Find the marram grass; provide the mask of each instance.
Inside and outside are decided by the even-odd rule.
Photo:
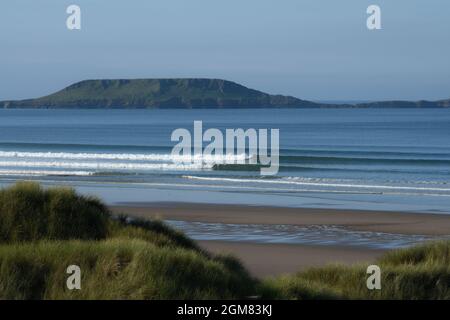
[[[373,263],[381,267],[381,290],[368,290],[366,285],[367,273],[367,264],[350,266],[332,265],[320,268],[312,268],[294,275],[289,275],[265,280],[263,286],[264,296],[272,298],[293,299],[314,299],[318,298],[331,299],[399,299],[412,300],[435,299],[450,300],[450,241],[425,244],[407,249],[391,251]]]
[[[72,189],[62,188],[44,189],[35,183],[21,183],[0,192],[0,299],[209,299],[224,299],[243,298],[254,293],[256,282],[235,258],[226,256],[211,255],[200,249],[194,241],[159,221],[128,220],[124,217],[112,219],[106,207],[98,200],[77,195]],[[81,267],[82,281],[82,290],[68,290],[66,284],[67,276],[66,270],[71,264]]]
[[[67,188],[53,188],[45,190],[39,184],[23,182],[11,187],[0,191],[0,243],[12,243],[26,241],[34,241],[43,239],[56,240],[80,239],[87,240],[102,239],[106,237],[108,230],[108,220],[109,216],[106,207],[97,199],[77,195],[73,189]]]
[[[99,200],[78,195],[72,189],[62,188],[45,189],[34,183],[22,183],[0,191],[0,299],[235,299],[256,296],[268,299],[450,299],[450,242],[438,242],[390,252],[374,263],[381,267],[382,290],[369,291],[366,286],[366,265],[343,266],[331,265],[321,268],[314,268],[295,274],[260,281],[252,278],[238,260],[232,257],[213,255],[204,252],[194,241],[159,221],[130,220],[125,217],[111,218],[109,211]],[[66,285],[67,275],[66,270],[69,265],[78,265],[81,269],[81,290],[69,290]]]
[[[220,259],[209,258],[198,252],[180,248],[155,246],[143,240],[108,239],[96,242],[92,241],[56,241],[4,246],[0,247],[0,296],[4,299],[222,299],[243,298],[251,293],[252,281],[245,272],[232,269]],[[68,290],[66,284],[67,275],[66,268],[73,264],[78,265],[82,271],[81,290]]]

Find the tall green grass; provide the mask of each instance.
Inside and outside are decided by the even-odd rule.
[[[159,247],[142,240],[110,239],[96,242],[90,241],[65,241],[41,242],[37,244],[27,244],[0,246],[0,297],[4,299],[238,299],[254,293],[254,283],[245,271],[231,268],[221,259],[207,257],[196,251],[170,247]],[[69,290],[66,285],[67,275],[66,270],[69,265],[78,265],[81,270],[81,290]]]
[[[124,216],[112,218],[106,206],[96,199],[77,195],[74,190],[65,188],[44,189],[35,183],[21,183],[0,191],[0,299],[225,299],[242,298],[255,293],[257,283],[242,266],[240,262],[232,257],[209,254],[200,249],[194,241],[160,221],[131,220]],[[82,290],[67,290],[66,281],[68,276],[66,270],[69,265],[79,265],[82,273]]]
[[[391,251],[373,263],[381,267],[381,290],[368,290],[366,285],[367,273],[366,275],[367,265],[344,266],[340,265],[332,265],[321,268],[312,268],[294,275],[281,277],[274,279],[267,279],[263,286],[263,296],[270,298],[293,299],[403,299],[410,300],[437,299],[450,300],[450,241],[430,243],[406,249]]]
[[[253,296],[276,299],[450,299],[450,242],[438,242],[390,252],[374,263],[380,266],[382,271],[382,290],[369,291],[366,286],[366,265],[345,266],[333,265],[321,268],[313,268],[297,274],[257,281],[251,276],[237,259],[229,256],[212,255],[202,250],[194,241],[160,221],[133,220],[124,216],[112,218],[106,206],[96,199],[77,195],[74,190],[65,188],[45,189],[34,183],[21,183],[0,191],[0,299],[232,299]],[[78,265],[81,269],[81,290],[68,290],[66,284],[67,276],[66,270],[69,265]]]
[[[104,205],[97,199],[77,195],[73,189],[65,188],[54,188],[45,190],[35,183],[24,182],[0,191],[0,243],[11,243],[25,241],[33,241],[45,239],[57,239],[61,240],[76,239],[103,239],[107,236],[109,216],[108,211]]]
[[[109,236],[111,237],[131,239],[142,239],[160,246],[174,246],[192,250],[201,251],[196,242],[189,238],[181,232],[170,227],[163,222],[158,220],[129,219],[127,216],[119,216],[117,220],[111,221],[109,228]]]

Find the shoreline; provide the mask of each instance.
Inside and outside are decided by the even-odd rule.
[[[441,236],[450,235],[450,214],[419,213],[401,212],[330,209],[322,209],[279,207],[235,205],[159,202],[151,203],[139,202],[109,206],[114,214],[123,213],[134,217],[145,218],[157,218],[165,220],[173,220],[194,222],[237,224],[286,225],[305,226],[318,225],[337,226],[356,231],[378,232],[411,235]]]
[[[412,234],[435,236],[450,235],[450,215],[350,210],[294,208],[267,207],[255,206],[202,204],[186,203],[163,203],[129,203],[119,206],[110,206],[114,215],[122,213],[137,218],[153,218],[191,222],[235,224],[275,225],[316,226],[339,226],[349,230],[414,235]],[[253,275],[260,278],[295,273],[311,267],[319,267],[337,263],[348,265],[359,263],[372,263],[379,257],[390,250],[348,245],[287,244],[283,243],[261,243],[241,241],[206,240],[197,240],[200,247],[209,252],[216,254],[230,254],[238,258]]]

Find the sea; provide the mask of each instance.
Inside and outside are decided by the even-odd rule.
[[[21,180],[36,180],[46,186],[63,185],[73,187],[83,193],[99,197],[109,204],[166,202],[180,202],[255,205],[290,207],[376,210],[450,214],[450,109],[294,109],[144,110],[61,110],[1,109],[0,114],[0,186],[6,186]],[[175,163],[171,153],[176,142],[171,140],[172,132],[179,127],[193,131],[194,121],[202,121],[204,129],[216,128],[224,132],[228,129],[279,129],[280,141],[280,169],[276,176],[262,176],[254,165],[229,165],[217,166],[205,160],[191,164]]]

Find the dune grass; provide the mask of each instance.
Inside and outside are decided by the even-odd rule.
[[[107,208],[98,200],[77,195],[72,189],[62,188],[43,189],[37,183],[20,183],[0,192],[0,299],[224,299],[242,298],[255,293],[257,283],[242,266],[239,261],[229,256],[211,255],[200,249],[194,241],[160,221],[131,220],[125,217],[112,218]],[[66,268],[71,265],[78,265],[82,272],[82,290],[68,290],[66,284],[67,277]]]
[[[73,189],[67,188],[53,188],[45,190],[36,183],[21,182],[11,187],[0,191],[0,243],[12,243],[24,241],[33,241],[47,239],[57,239],[61,240],[76,239],[104,239],[108,231],[108,215],[106,207],[97,199],[77,195]]]
[[[101,241],[56,241],[4,246],[0,246],[0,296],[4,299],[231,299],[242,298],[252,293],[253,282],[243,270],[232,269],[220,259],[209,258],[199,252],[173,247],[159,247],[142,240],[109,239]],[[66,285],[67,275],[66,270],[68,266],[75,264],[81,268],[81,290],[68,290]]]
[[[381,268],[381,290],[368,290],[366,285],[367,273],[366,275],[367,265],[356,265],[352,266],[332,265],[321,268],[312,268],[298,274],[269,279],[264,282],[263,289],[263,295],[267,298],[298,299],[401,299],[409,300],[438,299],[450,300],[450,241],[430,243],[406,249],[391,251],[374,263]]]
[[[366,265],[343,266],[332,265],[321,268],[314,268],[295,274],[259,281],[252,278],[239,261],[231,256],[212,255],[202,250],[194,241],[160,221],[134,220],[124,216],[112,217],[107,208],[97,199],[77,195],[74,190],[65,188],[44,189],[35,183],[21,183],[0,191],[0,299],[234,299],[257,295],[263,299],[450,299],[450,242],[438,242],[390,252],[374,263],[380,266],[382,271],[382,290],[369,291],[366,286]],[[67,276],[66,270],[69,265],[77,265],[81,268],[82,290],[68,290],[66,284]]]
[[[159,246],[172,246],[199,251],[202,251],[196,243],[196,242],[189,238],[181,232],[170,227],[163,222],[158,220],[131,219],[125,216],[119,216],[116,220],[110,221],[109,230],[109,237],[132,239],[141,239],[152,243]]]

